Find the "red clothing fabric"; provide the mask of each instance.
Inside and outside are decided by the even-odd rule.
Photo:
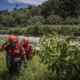
[[[25,51],[23,47],[21,49],[21,53],[20,52],[18,44],[17,44],[15,48],[11,49],[11,45],[9,48],[7,56],[10,55],[11,55],[11,58],[12,60],[14,55],[14,58],[18,58],[19,56],[19,54],[23,53],[24,55],[25,53]],[[3,48],[5,51],[7,49],[7,45],[6,44]],[[12,51],[13,49],[13,53],[12,55]]]
[[[30,51],[31,53],[32,54],[32,52],[31,52],[32,50],[33,52],[33,48],[31,44],[28,44],[28,47],[26,47],[25,48],[24,43],[19,44],[25,49],[26,55],[27,57],[30,53]],[[32,56],[29,57],[32,58]]]

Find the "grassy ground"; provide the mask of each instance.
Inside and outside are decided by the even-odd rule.
[[[29,61],[28,62],[28,67],[24,69],[23,65],[24,67],[24,64],[22,64],[20,72],[20,75],[19,80],[49,80],[47,74],[48,73],[47,70],[47,65],[44,65],[39,62],[39,58],[36,56],[34,56],[33,60]],[[9,72],[7,68],[6,67],[5,53],[6,52],[1,52],[0,61],[0,80],[9,80],[10,78]],[[14,77],[13,76],[11,80],[15,80],[13,79],[18,80],[15,76]]]

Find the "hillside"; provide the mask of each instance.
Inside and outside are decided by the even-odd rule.
[[[61,0],[49,0],[45,2],[41,5],[35,6],[33,7],[29,5],[28,8],[22,8],[17,10],[17,8],[13,8],[15,9],[11,12],[7,12],[9,11],[7,10],[0,11],[0,34],[14,34],[19,35],[36,36],[40,36],[47,33],[52,33],[52,31],[54,31],[58,33],[58,34],[67,35],[75,35],[77,31],[80,35],[79,29],[80,31],[80,26],[79,28],[80,22],[80,0],[63,0],[65,1]],[[78,28],[77,26],[78,24]]]
[[[2,24],[2,26],[9,27],[15,27],[19,25],[23,27],[27,27],[27,25],[40,24],[51,24],[49,25],[53,24],[56,25],[60,24],[58,25],[63,24],[80,24],[80,16],[79,18],[80,14],[80,0],[63,0],[65,1],[61,0],[49,0],[45,2],[41,5],[35,7],[34,5],[34,7],[30,6],[27,7],[29,8],[22,8],[17,10],[17,8],[14,8],[14,11],[10,12],[7,11],[9,10],[4,11],[6,10],[0,11],[0,24]]]

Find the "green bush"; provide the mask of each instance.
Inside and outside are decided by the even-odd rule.
[[[47,35],[43,35],[40,39],[39,41],[39,45],[37,45],[37,46],[33,52],[33,55],[38,55],[40,58],[40,62],[48,65],[48,66],[47,70],[50,71],[52,71],[53,74],[55,74],[54,77],[57,75],[58,78],[53,79],[55,78],[51,77],[53,78],[49,80],[78,80],[80,79],[80,73],[79,75],[80,71],[80,49],[79,51],[80,46],[74,45],[69,44],[71,43],[71,41],[79,42],[78,41],[80,42],[80,37],[79,39],[76,37],[70,37],[65,39],[65,42],[64,40],[60,41],[59,39],[61,38],[59,37],[58,36],[54,31],[53,33],[54,35],[48,33]],[[56,38],[58,39],[56,42]]]
[[[43,24],[44,20],[44,17],[40,16],[33,16],[35,17],[31,17],[27,22],[27,24],[32,25],[38,24],[37,25]]]
[[[34,33],[34,27],[27,27],[27,28],[24,32],[25,35],[33,35]]]
[[[74,35],[76,36],[80,36],[80,27],[77,29],[78,28],[74,29]]]
[[[8,32],[8,34],[13,34],[14,29],[9,29]]]
[[[0,30],[3,26],[2,23],[1,25],[0,23]]]
[[[20,29],[15,29],[13,32],[13,34],[19,35],[19,31],[22,29],[18,28]]]
[[[48,16],[48,17],[45,22],[45,23],[50,24],[56,25],[61,24],[62,24],[63,20],[60,16],[56,15],[52,15]]]
[[[38,31],[39,35],[42,35],[48,33],[52,33],[52,29],[53,31],[52,27],[50,27],[46,25],[44,26],[39,27]]]
[[[80,16],[77,18],[72,18],[72,20],[75,25],[80,24]]]
[[[3,19],[5,20],[2,21],[3,26],[10,27],[15,27],[15,19],[11,17],[7,17]]]
[[[7,30],[0,30],[0,34],[7,34],[8,33]]]
[[[70,35],[68,34],[72,35],[72,27],[68,25],[69,26],[65,26],[63,25],[60,29],[59,34],[66,35]]]
[[[39,32],[39,27],[37,26],[30,26],[32,27],[28,27],[26,31],[26,34],[29,35],[36,35],[34,36],[39,35],[38,30]]]
[[[74,23],[71,17],[67,17],[63,22],[63,24],[67,25],[68,24],[72,24],[70,25],[74,24]]]
[[[56,27],[58,26],[54,27],[53,26],[53,31],[54,31],[59,34],[60,34],[60,31],[61,27]]]
[[[78,18],[74,18],[68,17],[63,21],[63,24],[68,24],[75,25],[73,24],[77,25],[80,24],[80,15]]]
[[[42,35],[48,33],[52,33],[52,30],[54,30],[50,27],[46,25],[44,26],[39,26],[41,25],[37,26],[33,26],[27,27],[27,28],[24,32],[25,35],[36,35],[34,36],[38,35]]]

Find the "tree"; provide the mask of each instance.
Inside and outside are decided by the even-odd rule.
[[[18,10],[16,9],[18,8],[14,8],[14,11]]]
[[[5,18],[4,19],[2,22],[3,26],[10,27],[14,27],[15,25],[15,19],[13,18],[7,18],[9,17]]]
[[[3,16],[1,14],[0,16],[0,24],[1,24],[3,20]]]
[[[15,6],[18,7],[18,4]]]
[[[32,6],[30,5],[29,4],[28,9],[32,9]]]
[[[26,19],[25,18],[27,17],[23,16],[18,16],[20,15],[16,16],[16,18],[15,19],[17,24],[21,24],[21,25],[25,23],[26,23]]]
[[[54,13],[57,7],[58,7],[57,2],[57,0],[49,0],[45,2],[44,2],[41,7],[41,14],[43,15],[45,19],[49,16],[51,11],[54,10]]]
[[[80,14],[80,0],[49,0],[45,2],[41,5],[41,14],[44,16],[45,20],[50,14],[59,15],[62,17],[64,18],[62,19],[64,19],[70,16],[73,18],[74,17],[78,17]]]
[[[78,17],[80,12],[80,0],[58,0],[58,4],[59,6],[56,11],[59,12],[57,14],[61,16],[62,18],[63,16],[63,20],[64,19],[69,16],[74,17]]]
[[[8,9],[6,9],[6,13],[8,13]]]
[[[18,16],[16,12],[13,12],[12,15],[12,17],[16,18],[14,17]]]
[[[39,16],[41,12],[41,9],[38,7],[33,7],[33,8],[29,10],[29,14],[31,14],[31,16]]]
[[[31,24],[34,25],[39,25],[43,23],[44,21],[44,17],[42,16],[33,16],[35,17],[31,17],[28,21],[27,19],[27,23],[31,25]]]
[[[1,14],[5,13],[6,11],[5,10],[1,10],[0,13]]]
[[[13,10],[15,10],[13,11],[17,10],[18,4],[17,4]]]
[[[61,24],[62,24],[63,20],[62,17],[61,17],[58,15],[49,15],[48,18],[47,18],[45,23],[50,24],[56,25]]]

